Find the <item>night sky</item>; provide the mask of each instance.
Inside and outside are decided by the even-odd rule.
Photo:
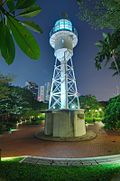
[[[21,52],[19,48],[16,45],[16,56],[15,60],[13,64],[9,66],[2,59],[0,62],[0,72],[7,74],[9,73],[15,75],[15,80],[14,84],[20,86],[24,86],[26,81],[29,80],[33,81],[40,85],[51,81],[53,72],[53,68],[55,60],[54,54],[54,50],[50,47],[49,42],[49,33],[57,19],[60,19],[63,12],[67,12],[70,19],[77,30],[79,35],[79,40],[78,44],[74,49],[73,61],[76,78],[77,81],[78,91],[80,95],[84,95],[91,94],[96,96],[98,100],[107,100],[111,97],[115,96],[118,90],[118,82],[117,77],[112,77],[112,71],[105,68],[103,70],[97,71],[94,65],[94,58],[98,49],[95,46],[95,42],[102,39],[102,34],[103,30],[95,30],[86,23],[85,22],[81,22],[78,16],[79,9],[77,4],[75,0],[59,0],[55,1],[46,0],[40,1],[38,0],[38,3],[42,9],[42,12],[36,17],[34,19],[42,28],[44,32],[43,34],[34,34],[37,39],[40,46],[41,52],[41,56],[39,61],[33,61]]]

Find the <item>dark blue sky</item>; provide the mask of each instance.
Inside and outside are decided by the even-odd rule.
[[[63,12],[67,12],[71,21],[77,30],[79,35],[79,41],[77,46],[74,50],[73,63],[78,86],[78,90],[81,95],[91,94],[96,96],[100,100],[107,100],[115,95],[117,91],[118,81],[116,77],[112,78],[112,72],[106,68],[100,71],[97,71],[94,65],[94,58],[98,49],[95,47],[94,43],[102,38],[102,30],[95,30],[90,27],[87,23],[80,21],[77,15],[79,10],[77,4],[75,0],[65,0],[55,1],[45,0],[41,1],[37,0],[43,11],[34,19],[42,28],[44,32],[42,35],[36,34],[35,35],[40,46],[41,50],[41,56],[39,61],[34,61],[30,60],[27,56],[22,53],[17,46],[16,56],[15,60],[13,64],[9,66],[2,59],[0,62],[0,71],[6,74],[11,73],[9,74],[14,74],[16,78],[14,83],[15,85],[24,86],[25,81],[29,80],[34,81],[40,85],[41,85],[52,80],[53,68],[55,59],[54,54],[54,50],[50,47],[49,42],[49,33],[53,26],[56,20],[60,19]]]

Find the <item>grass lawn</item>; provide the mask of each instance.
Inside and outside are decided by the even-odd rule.
[[[4,157],[0,159],[2,160],[0,161],[5,162],[18,162],[24,158],[25,157]]]
[[[21,163],[17,162],[22,159],[18,157],[15,157],[13,160],[11,157],[11,160],[6,159],[2,159],[2,162],[0,164],[0,181],[110,181],[112,176],[117,173],[117,174],[120,173],[120,164],[103,165],[95,166],[74,167],[67,167],[49,166],[31,165],[32,164]]]

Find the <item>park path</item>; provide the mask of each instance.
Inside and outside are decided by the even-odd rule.
[[[34,134],[43,128],[39,126],[23,126],[19,128],[19,130],[14,132],[10,134],[8,133],[4,133],[4,134],[0,136],[0,147],[2,150],[2,156],[12,156],[29,155],[45,157],[66,157],[70,158],[85,157],[108,155],[116,154],[120,154],[120,136],[118,135],[108,134],[103,130],[99,124],[94,124],[96,125],[89,125],[88,128],[97,132],[97,137],[94,139],[90,141],[74,142],[57,142],[40,140],[35,138]]]

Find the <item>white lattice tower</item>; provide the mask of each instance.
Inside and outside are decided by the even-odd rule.
[[[77,89],[76,81],[74,73],[73,65],[72,60],[73,53],[73,49],[77,44],[78,40],[78,36],[76,30],[72,25],[72,24],[69,20],[65,19],[59,19],[55,24],[55,25],[50,33],[50,44],[54,49],[55,50],[54,54],[56,58],[51,88],[49,104],[49,108],[50,110],[57,109],[80,109],[78,94]]]

